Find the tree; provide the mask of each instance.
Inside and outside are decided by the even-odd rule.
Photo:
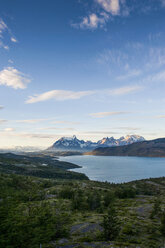
[[[62,213],[61,213],[60,209],[56,209],[52,207],[50,203],[42,203],[38,204],[32,203],[17,205],[13,202],[4,202],[0,207],[0,247],[17,248],[25,247],[28,248],[34,247],[39,247],[40,242],[43,244],[59,238],[67,236],[68,232],[67,233],[66,225],[68,224],[69,220],[68,216]]]
[[[151,219],[155,217],[156,215],[156,217],[160,217],[161,215],[161,203],[160,199],[156,199],[155,203],[154,204],[153,209],[150,216]]]
[[[111,205],[108,210],[108,212],[104,217],[102,225],[104,230],[103,232],[104,234],[104,238],[107,240],[115,240],[118,235],[120,230],[119,227],[119,223],[117,215],[115,209],[113,205]]]
[[[114,194],[111,192],[106,192],[103,199],[104,201],[104,206],[107,208],[114,200]]]
[[[162,214],[161,220],[161,224],[160,229],[163,239],[163,247],[165,247],[165,209]]]
[[[99,209],[101,206],[101,197],[97,192],[93,193],[94,192],[90,193],[89,193],[87,197],[87,202],[88,208],[91,212],[92,211]]]

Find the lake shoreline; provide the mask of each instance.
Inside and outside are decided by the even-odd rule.
[[[81,156],[58,157],[60,161],[64,161],[76,164],[77,165],[82,167],[80,168],[72,169],[68,171],[81,173],[85,174],[91,180],[103,182],[115,183],[126,183],[138,180],[153,178],[157,178],[165,176],[165,158],[158,158],[154,157],[152,158],[148,157],[122,156],[103,156],[87,155]]]

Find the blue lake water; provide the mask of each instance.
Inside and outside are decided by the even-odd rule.
[[[70,162],[82,166],[82,168],[76,169],[71,170],[73,171],[80,172],[86,174],[91,180],[102,181],[106,181],[116,183],[128,182],[130,181],[148,178],[161,177],[165,176],[165,158],[153,158],[135,157],[101,156],[70,156],[66,157],[60,157],[60,160]]]

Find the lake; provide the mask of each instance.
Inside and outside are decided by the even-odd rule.
[[[72,171],[83,173],[87,175],[91,180],[100,181],[106,181],[116,183],[121,183],[136,180],[154,177],[161,177],[165,176],[165,158],[158,158],[136,157],[130,157],[108,156],[70,156],[66,157],[62,157],[58,158],[62,161],[66,161],[82,166],[82,168],[74,169]]]

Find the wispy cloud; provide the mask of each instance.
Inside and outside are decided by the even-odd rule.
[[[17,132],[12,128],[8,128],[6,129],[2,130],[4,131],[0,131],[0,135],[2,135],[10,137],[24,138],[33,139],[54,139],[55,137],[55,135],[53,134],[48,134],[34,133],[18,132]]]
[[[16,120],[17,123],[21,123],[32,124],[39,123],[47,120],[49,119],[29,119],[25,120]]]
[[[145,80],[145,81],[152,82],[165,82],[165,70],[164,70],[162,71],[161,71],[150,76],[148,76]]]
[[[7,29],[7,26],[4,21],[0,18],[0,33],[1,35],[3,31]]]
[[[93,134],[98,135],[103,135],[110,136],[114,134],[118,134],[120,133],[116,132],[111,131],[113,132],[109,131],[94,131],[90,130],[92,131],[88,131],[78,132],[82,135],[83,134],[88,134],[89,135]]]
[[[8,46],[5,45],[3,41],[3,33],[8,29],[7,26],[4,21],[0,18],[0,47],[1,47],[5,49],[9,48],[8,47]]]
[[[40,102],[46,101],[52,99],[56,100],[57,101],[73,100],[82,98],[83,97],[91,95],[95,93],[96,92],[90,91],[80,91],[74,92],[76,91],[57,90],[51,90],[53,91],[49,91],[42,94],[31,96],[29,98],[26,102],[28,104]]]
[[[157,47],[152,47],[147,51],[146,52],[146,56],[145,56],[146,58],[145,59],[147,63],[146,62],[146,67],[149,69],[158,68],[165,65],[165,48]]]
[[[119,76],[115,79],[120,80],[126,80],[131,78],[136,77],[140,75],[141,75],[142,71],[141,73],[141,70],[139,70],[133,69],[135,70],[128,71],[128,73],[124,75]]]
[[[134,48],[132,49],[139,50],[141,49],[145,46],[140,42],[129,42],[126,44],[126,48],[130,49]]]
[[[92,113],[88,115],[95,118],[103,118],[108,116],[112,116],[119,115],[128,114],[128,112],[100,112],[96,113]]]
[[[111,128],[117,130],[121,130],[134,131],[139,130],[142,128],[130,127],[113,127],[115,128]]]
[[[135,85],[133,86],[127,86],[113,89],[108,91],[109,94],[112,95],[116,96],[123,95],[124,95],[137,92],[143,89],[143,87],[141,86]]]
[[[134,85],[128,85],[130,86],[126,86],[113,89],[94,90],[92,91],[72,91],[58,90],[54,90],[50,91],[40,94],[32,96],[29,96],[29,99],[24,103],[30,104],[47,101],[52,99],[58,101],[75,100],[88,96],[94,95],[98,97],[101,96],[107,96],[112,95],[117,96],[134,93],[139,91],[143,89],[143,87],[142,86]],[[60,121],[59,121],[60,123],[62,122]]]
[[[1,104],[0,106],[0,110],[4,108]]]
[[[99,55],[97,61],[99,64],[108,65],[106,66],[111,66],[111,67],[113,66],[124,67],[124,65],[128,63],[128,61],[130,58],[127,53],[126,53],[121,50],[114,50],[106,49],[101,53]]]
[[[75,131],[75,128],[70,127],[66,128],[52,127],[46,127],[42,128],[39,128],[39,130],[56,130],[65,131],[63,132],[68,131]]]
[[[53,121],[52,124],[67,124],[74,125],[78,125],[81,123],[79,122],[75,122],[67,121],[55,120],[57,121]]]
[[[14,62],[11,58],[10,60],[9,58],[8,63],[13,64]]]
[[[18,70],[12,67],[6,67],[8,68],[4,68],[1,72],[0,70],[0,85],[3,85],[14,88],[15,89],[24,89],[28,86],[26,85],[31,82],[30,78],[29,78],[24,74]]]
[[[17,41],[17,39],[13,36],[11,31],[8,27],[7,25],[1,17],[0,20],[0,49],[1,47],[5,49],[5,50],[9,50],[9,46],[4,43],[4,38],[5,32],[9,35],[11,42],[12,42],[16,43]]]
[[[143,76],[149,74],[150,74],[152,70],[153,72],[157,70],[163,69],[165,64],[165,48],[161,47],[152,46],[148,47],[143,45],[142,47],[140,43],[126,43],[128,44],[123,44],[123,48],[122,46],[120,50],[112,49],[106,49],[99,54],[97,58],[97,63],[107,70],[108,74],[112,75],[110,76],[115,76],[115,79],[123,80],[124,79],[140,76]],[[120,71],[121,76],[117,74]],[[143,54],[140,56],[138,55]],[[118,70],[115,69],[118,68]]]
[[[156,118],[161,119],[165,119],[165,115],[158,115],[160,116],[156,116]]]
[[[14,132],[16,130],[13,128],[5,128],[4,131],[7,132]]]
[[[7,122],[7,120],[0,119],[0,124],[3,124]]]

